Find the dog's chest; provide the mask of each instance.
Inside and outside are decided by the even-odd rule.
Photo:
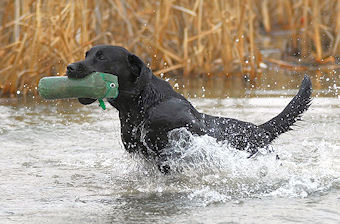
[[[122,128],[121,129],[121,135],[124,146],[127,151],[132,153],[143,152],[146,150],[145,143],[146,135],[147,133],[143,122],[136,123],[124,122],[125,123],[121,123]]]

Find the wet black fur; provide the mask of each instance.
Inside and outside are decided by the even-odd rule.
[[[305,76],[298,93],[280,114],[264,124],[258,125],[230,118],[212,116],[198,112],[184,97],[173,90],[169,83],[153,75],[150,69],[136,56],[130,53],[126,49],[116,46],[100,45],[94,47],[88,51],[84,60],[70,64],[67,68],[67,75],[71,78],[81,78],[93,72],[103,72],[117,75],[119,83],[119,96],[115,99],[108,99],[109,103],[118,110],[121,126],[121,136],[125,149],[131,153],[139,153],[146,158],[155,161],[162,172],[166,172],[172,168],[162,166],[162,161],[166,160],[161,152],[168,144],[168,132],[174,129],[184,127],[196,135],[209,135],[220,141],[227,141],[231,146],[240,150],[245,150],[252,154],[256,153],[258,148],[265,147],[281,134],[291,130],[291,126],[300,118],[303,112],[307,110],[311,102],[312,85],[309,77]],[[97,100],[83,98],[78,100],[83,104],[90,104]]]

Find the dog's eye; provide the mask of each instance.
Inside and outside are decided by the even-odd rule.
[[[105,60],[105,59],[104,55],[99,55],[98,58],[100,60]]]
[[[104,55],[100,52],[99,51],[96,55],[97,59],[100,60],[105,60],[106,59]]]

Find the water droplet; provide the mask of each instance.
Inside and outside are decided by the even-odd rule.
[[[264,68],[265,69],[269,67],[264,63],[262,62],[259,64],[260,68]]]

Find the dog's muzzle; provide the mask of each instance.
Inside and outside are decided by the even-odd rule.
[[[77,62],[77,63],[68,64],[66,73],[69,78],[83,78],[92,73],[93,71],[90,70],[85,66],[81,63]]]

